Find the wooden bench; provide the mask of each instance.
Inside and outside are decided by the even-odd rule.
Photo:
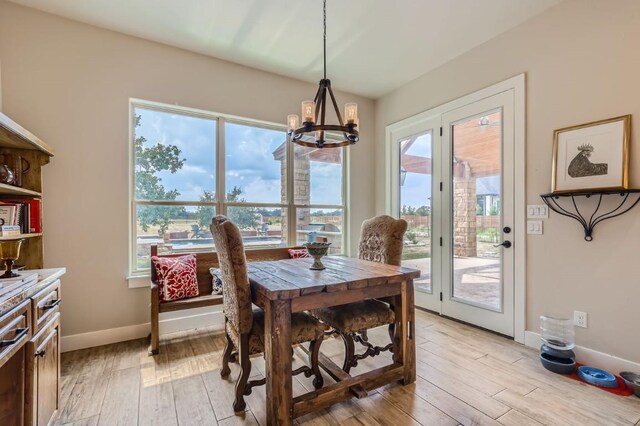
[[[191,253],[196,256],[196,272],[200,296],[174,301],[160,303],[157,275],[154,268],[151,264],[151,282],[150,286],[151,308],[151,344],[149,350],[150,355],[155,355],[159,353],[159,314],[162,313],[209,306],[222,305],[222,295],[212,295],[213,283],[209,268],[219,268],[217,253],[213,252]],[[289,258],[288,246],[262,249],[245,250],[247,262],[285,259]],[[151,245],[151,256],[168,257],[176,257],[183,256],[190,253],[168,254],[158,254],[158,245]]]

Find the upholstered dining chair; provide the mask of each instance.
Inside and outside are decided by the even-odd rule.
[[[226,343],[222,360],[221,377],[227,377],[230,373],[229,363],[234,347],[237,351],[241,370],[236,383],[234,407],[235,412],[244,410],[246,406],[243,396],[251,394],[252,387],[265,384],[265,379],[248,381],[251,370],[250,356],[265,352],[265,323],[264,310],[252,310],[251,294],[244,248],[240,232],[237,226],[224,216],[217,216],[212,219],[210,228],[214,238],[223,284],[223,305],[225,318]],[[316,389],[322,388],[323,381],[318,362],[319,349],[325,333],[328,327],[310,315],[303,313],[292,313],[291,318],[291,337],[293,345],[310,341],[309,356],[310,366],[304,366],[295,370],[293,374],[305,373],[307,377],[314,375],[313,383]]]
[[[395,313],[391,299],[378,300],[372,299],[359,302],[313,310],[312,314],[333,329],[333,333],[340,335],[345,345],[345,355],[343,370],[348,373],[351,368],[357,366],[358,361],[367,357],[377,355],[392,348],[395,332]],[[382,215],[364,221],[361,230],[358,255],[360,259],[391,265],[400,265],[407,222],[402,219],[397,219],[386,215]],[[384,325],[388,325],[391,343],[383,347],[375,346],[368,342],[367,330]],[[355,341],[367,348],[363,354],[355,354]]]

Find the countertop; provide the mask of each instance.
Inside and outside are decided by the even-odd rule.
[[[29,298],[52,283],[60,277],[66,272],[66,268],[48,268],[50,269],[28,270],[22,272],[34,272],[38,273],[38,279],[37,281],[14,288],[3,294],[0,287],[0,315],[1,315],[10,310],[25,300]]]

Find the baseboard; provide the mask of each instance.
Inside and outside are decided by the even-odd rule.
[[[618,374],[623,371],[640,371],[640,363],[638,363],[588,348],[577,346],[574,349],[577,362],[587,365],[604,369],[613,373]],[[539,350],[541,345],[540,334],[532,331],[525,331],[525,345],[534,349]]]
[[[66,352],[125,341],[142,338],[148,336],[150,332],[150,323],[140,324],[71,335],[61,337],[61,351]],[[224,324],[224,314],[220,311],[204,311],[192,315],[184,316],[176,316],[176,313],[161,314],[160,325],[160,334],[163,335],[191,329],[207,327],[219,327],[222,331]]]

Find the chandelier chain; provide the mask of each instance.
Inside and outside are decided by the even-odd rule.
[[[327,78],[326,65],[327,60],[326,55],[326,0],[324,0],[323,5],[323,48],[324,70],[324,79],[326,79]]]

